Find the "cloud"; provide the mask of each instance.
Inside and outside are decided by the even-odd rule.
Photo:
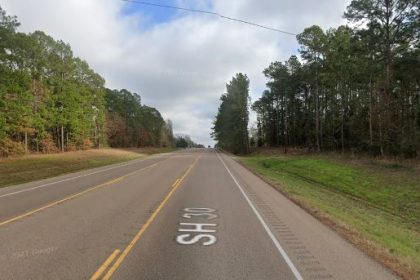
[[[207,145],[212,143],[209,134],[211,130],[213,117],[217,110],[220,95],[225,92],[225,85],[235,73],[242,72],[247,74],[251,82],[251,95],[254,100],[260,96],[266,82],[261,71],[275,60],[285,60],[292,54],[296,54],[298,46],[294,37],[222,19],[214,16],[174,11],[171,17],[166,10],[165,19],[153,22],[154,17],[147,13],[141,6],[127,13],[127,5],[134,5],[119,0],[75,0],[71,1],[43,0],[32,1],[22,0],[2,0],[2,6],[8,13],[16,15],[22,24],[21,30],[27,32],[42,30],[55,38],[70,43],[76,55],[88,61],[91,66],[106,79],[108,88],[125,88],[140,94],[144,103],[160,110],[164,117],[173,120],[175,133],[190,134],[193,140]],[[299,2],[288,0],[281,1],[273,0],[256,1],[252,0],[234,0],[194,1],[193,7],[190,1],[180,0],[174,2],[184,6],[212,10],[224,15],[251,21],[296,33],[300,32],[306,27],[317,24],[324,28],[332,27],[343,23],[342,14],[349,1],[325,0],[321,1],[305,0]]]

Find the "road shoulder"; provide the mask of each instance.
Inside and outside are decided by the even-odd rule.
[[[334,279],[393,279],[397,278],[392,272],[372,259],[355,247],[326,225],[322,223],[300,206],[281,193],[263,178],[242,165],[229,156],[224,154],[224,158],[250,196],[255,202],[274,231],[279,240],[284,246],[290,255],[291,259],[295,262],[305,278],[319,277],[328,279],[328,275]]]

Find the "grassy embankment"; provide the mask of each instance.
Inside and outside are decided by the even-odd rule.
[[[369,159],[352,159],[331,155],[286,155],[282,154],[266,155],[259,154],[241,158],[240,161],[265,179],[278,189],[319,219],[333,228],[364,251],[395,271],[406,279],[420,279],[420,167],[418,162],[402,163]]]
[[[29,155],[21,157],[7,158],[0,158],[0,187],[3,187],[16,184],[37,180],[91,168],[103,166],[139,158],[152,154],[173,151],[171,148],[143,148],[139,149],[102,149],[81,151],[52,154]]]

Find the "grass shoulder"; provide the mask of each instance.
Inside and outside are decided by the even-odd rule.
[[[368,159],[360,159],[348,158],[335,155],[313,155],[258,154],[240,158],[240,162],[261,176],[275,187],[309,212],[330,226],[364,251],[395,271],[406,279],[420,279],[420,167],[418,162],[398,162]]]
[[[81,151],[69,152],[54,154],[42,154],[0,159],[0,187],[18,184],[47,178],[78,171],[131,160],[147,156],[147,155],[172,151],[175,149],[167,148],[150,148],[128,149],[118,149],[109,148],[105,149],[96,149]]]

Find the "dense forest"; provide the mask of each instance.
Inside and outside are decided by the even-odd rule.
[[[350,24],[325,31],[316,25],[306,28],[301,34],[297,35],[300,57],[292,56],[285,62],[273,62],[263,72],[268,80],[267,88],[259,99],[250,106],[257,114],[257,127],[251,130],[250,144],[257,146],[283,147],[287,153],[287,147],[298,147],[316,151],[342,151],[363,152],[381,156],[388,155],[411,157],[420,156],[420,22],[419,1],[409,0],[400,1],[386,0],[353,0],[343,15]],[[219,114],[215,121],[217,129],[222,121]],[[220,144],[224,147],[223,140],[216,137]]]
[[[164,121],[158,110],[141,104],[140,96],[125,90],[111,90],[104,87],[105,82],[103,78],[92,70],[86,62],[74,56],[70,46],[62,41],[56,40],[40,31],[27,34],[18,32],[19,23],[15,17],[9,16],[0,8],[0,156],[38,152],[46,153],[90,148],[109,145],[115,147],[170,146],[175,145],[172,129],[172,121]]]
[[[174,145],[174,139],[172,126],[172,122],[169,120],[165,122],[159,111],[154,108],[141,104],[141,99],[139,95],[128,91],[124,89],[119,91],[115,90],[105,89],[107,138],[108,142],[111,147],[132,147],[155,146],[161,146],[170,147]]]

